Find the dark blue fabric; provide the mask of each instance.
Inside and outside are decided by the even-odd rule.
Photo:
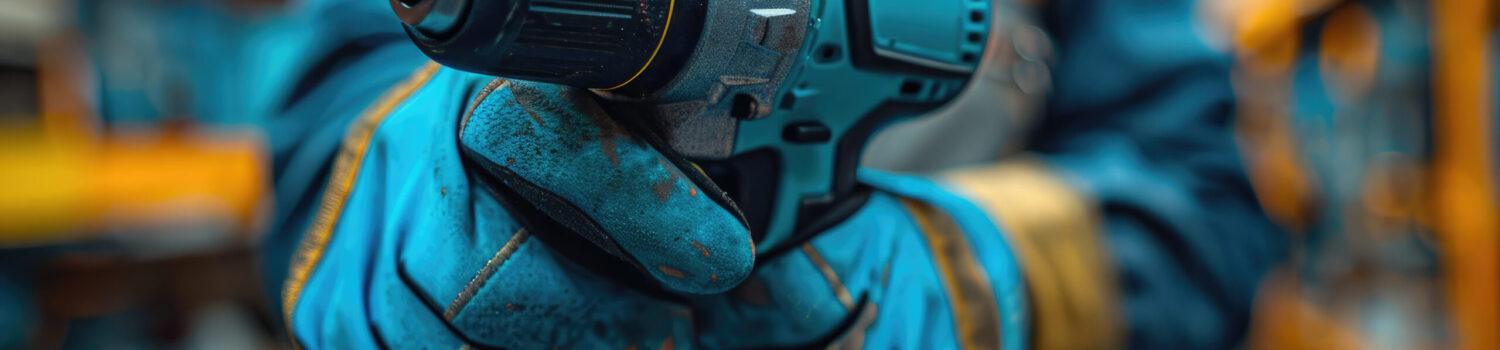
[[[1267,269],[1285,256],[1286,236],[1263,215],[1247,180],[1232,133],[1233,103],[1229,55],[1205,44],[1193,0],[1055,0],[1047,3],[1045,23],[1054,37],[1060,61],[1054,72],[1055,90],[1030,148],[1044,156],[1067,180],[1101,203],[1107,242],[1120,283],[1130,348],[1229,348],[1243,341],[1257,284]]]

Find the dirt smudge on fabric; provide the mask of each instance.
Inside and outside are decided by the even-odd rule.
[[[682,278],[685,276],[684,273],[677,269],[664,265],[657,265],[658,270],[667,275],[676,278]]]
[[[739,286],[733,290],[734,295],[748,304],[756,306],[768,306],[772,304],[770,293],[764,282],[757,278],[751,278],[746,280]]]
[[[684,176],[681,173],[676,167],[671,165],[663,158],[657,158],[659,164],[669,176],[653,184],[653,190],[659,199],[663,201],[669,199],[671,194],[675,188],[676,182]]]
[[[699,249],[703,257],[707,258],[711,256],[708,250],[699,242],[695,240],[692,240],[691,243],[693,245],[698,249]]]

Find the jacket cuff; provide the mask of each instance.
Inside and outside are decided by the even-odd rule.
[[[1118,315],[1119,299],[1105,249],[1101,245],[1101,221],[1098,207],[1093,200],[1064,181],[1039,158],[1021,157],[1014,160],[985,166],[956,170],[943,175],[942,179],[954,192],[964,196],[982,208],[1005,233],[1018,257],[1028,285],[1033,313],[1033,343],[1036,349],[1097,349],[1121,347],[1123,328]]]

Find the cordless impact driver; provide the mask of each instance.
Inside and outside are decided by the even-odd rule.
[[[864,145],[881,128],[899,120],[932,112],[956,97],[974,75],[990,41],[993,0],[389,0],[412,40],[433,60],[450,67],[483,74],[586,88],[598,95],[615,118],[648,130],[660,149],[698,164],[743,212],[761,256],[774,255],[835,224],[857,210],[870,193],[854,179]]]

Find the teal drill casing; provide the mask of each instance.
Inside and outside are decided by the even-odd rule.
[[[991,14],[989,1],[819,0],[794,76],[782,86],[773,111],[765,118],[741,121],[735,142],[736,155],[772,152],[781,164],[773,202],[763,228],[755,229],[760,246],[769,253],[792,246],[806,236],[836,223],[857,207],[861,194],[853,177],[866,142],[882,127],[938,109],[964,89],[985,51]],[[755,209],[742,204],[748,216],[756,216]]]
[[[990,0],[767,0],[745,1],[717,0],[390,0],[410,36],[429,57],[451,67],[498,76],[589,88],[602,98],[611,115],[645,135],[667,154],[692,161],[728,194],[746,218],[761,255],[775,254],[853,213],[868,195],[854,177],[866,142],[885,125],[933,111],[957,96],[975,73],[987,47],[994,6]]]

